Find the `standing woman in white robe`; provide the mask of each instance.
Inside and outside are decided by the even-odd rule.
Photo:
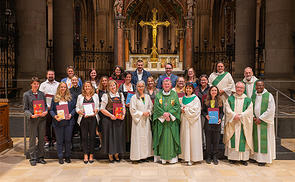
[[[138,161],[139,163],[144,162],[148,162],[147,157],[152,156],[152,134],[150,122],[150,117],[152,113],[153,104],[145,88],[145,81],[141,80],[137,82],[137,87],[135,95],[133,95],[130,101],[130,113],[132,117],[131,143],[130,150],[130,159],[133,161]]]
[[[201,106],[199,98],[194,94],[193,95],[194,89],[194,87],[192,83],[187,83],[185,90],[186,96],[184,96],[181,105],[181,110],[182,114],[181,115],[180,138],[181,148],[182,152],[179,157],[183,159],[184,161],[188,162],[188,165],[192,165],[194,161],[195,162],[203,160],[202,136],[201,117]]]

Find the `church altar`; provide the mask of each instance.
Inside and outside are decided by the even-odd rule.
[[[126,62],[126,71],[130,71],[132,72],[136,69],[136,65],[138,60],[142,60],[144,64],[144,68],[145,70],[150,72],[152,75],[159,74],[164,74],[165,72],[165,66],[167,63],[171,63],[173,66],[173,74],[175,74],[179,75],[184,74],[183,66],[183,62],[180,62],[179,59],[179,55],[171,54],[162,54],[164,55],[159,54],[158,57],[158,61],[156,62],[151,61],[151,56],[148,54],[133,54],[129,56],[129,61]]]

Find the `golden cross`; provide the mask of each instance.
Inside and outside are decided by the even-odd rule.
[[[139,23],[142,28],[145,25],[152,26],[153,30],[153,44],[151,56],[151,61],[153,62],[157,62],[158,60],[158,56],[156,44],[157,32],[157,27],[161,25],[165,25],[167,27],[171,24],[167,21],[163,22],[158,22],[156,18],[157,9],[154,8],[152,11],[153,15],[153,20],[149,21],[151,22],[146,22],[142,21]]]

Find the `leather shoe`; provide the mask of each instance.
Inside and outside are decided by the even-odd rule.
[[[145,162],[151,162],[147,159],[143,159],[140,161]]]
[[[39,158],[38,163],[44,164],[48,163],[43,159],[44,158],[40,159]]]
[[[230,165],[231,164],[235,164],[235,161],[233,160],[229,160]]]
[[[93,160],[89,160],[89,164],[90,162],[91,164],[95,161]]]
[[[241,162],[244,166],[248,166],[248,165],[247,161],[241,161]]]
[[[259,164],[257,165],[262,167],[266,165],[266,163],[257,163]]]
[[[37,164],[36,160],[30,160],[31,167],[32,166],[36,166],[36,162]]]
[[[65,157],[65,162],[67,163],[71,163],[71,161],[69,157]]]
[[[215,154],[213,157],[213,161],[214,165],[218,165],[217,155]]]
[[[206,162],[207,164],[211,164],[211,157],[207,157]]]
[[[59,158],[59,164],[64,164],[63,158]]]
[[[111,163],[114,163],[116,161],[112,160],[109,159],[110,164]]]

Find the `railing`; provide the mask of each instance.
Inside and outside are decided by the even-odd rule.
[[[235,67],[234,68],[235,56],[235,50],[234,45],[227,45],[225,51],[223,46],[220,51],[220,49],[219,48],[215,48],[213,45],[213,49],[209,49],[205,48],[204,50],[199,50],[198,46],[197,48],[196,46],[196,52],[194,52],[194,67],[197,76],[200,76],[201,74],[205,74],[209,75],[213,70],[214,64],[219,61],[223,61],[225,65],[227,71],[228,71],[234,76],[235,71],[234,73]]]
[[[275,113],[275,119],[276,117],[275,121],[276,125],[275,131],[276,129],[276,138],[277,136],[278,130],[278,126],[279,110],[279,94],[280,94],[286,98],[294,103],[295,103],[295,100],[291,98],[279,90],[268,83],[264,81],[267,86],[274,90],[276,94],[275,95],[275,104],[276,108]],[[292,82],[286,82],[289,83],[294,83]]]
[[[113,50],[111,46],[105,50],[102,45],[101,48],[97,49],[96,50],[93,44],[92,48],[87,48],[86,46],[82,49],[78,50],[74,50],[74,66],[77,74],[81,79],[85,80],[89,78],[87,78],[88,72],[91,68],[96,68],[98,77],[105,76],[109,76],[113,72],[114,62],[114,54]]]

